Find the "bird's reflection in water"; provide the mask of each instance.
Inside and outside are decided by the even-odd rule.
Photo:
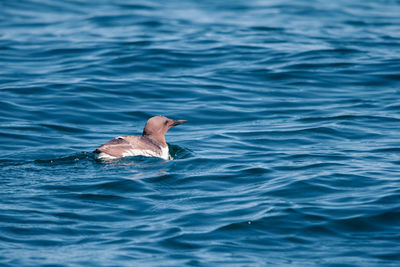
[[[156,176],[161,176],[169,174],[166,169],[159,169],[160,165],[163,165],[169,162],[168,160],[162,160],[159,158],[155,158],[140,156],[136,156],[134,157],[128,157],[113,159],[99,159],[98,161],[104,164],[104,168],[108,169],[112,169],[123,170],[124,173],[128,172],[130,174],[126,178],[134,180],[140,180]]]

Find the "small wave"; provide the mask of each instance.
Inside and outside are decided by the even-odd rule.
[[[50,165],[69,164],[74,164],[82,160],[94,160],[95,158],[93,154],[88,152],[79,152],[81,153],[76,153],[72,155],[50,159],[38,159],[34,160],[34,163],[39,164]]]

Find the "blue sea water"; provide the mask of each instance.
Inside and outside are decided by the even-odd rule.
[[[211,1],[45,0],[0,0],[0,266],[371,266],[400,266],[400,2],[395,0]],[[91,151],[118,135],[140,135],[147,119],[155,114],[189,121],[169,131],[166,137],[173,160],[166,161],[158,158],[134,157],[111,161],[97,161]]]

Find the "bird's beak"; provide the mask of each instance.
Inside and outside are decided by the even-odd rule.
[[[179,125],[183,123],[187,122],[187,120],[175,120],[171,125],[171,127]]]

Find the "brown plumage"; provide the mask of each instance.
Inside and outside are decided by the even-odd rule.
[[[143,131],[142,136],[119,136],[97,148],[94,153],[98,154],[98,158],[118,158],[128,156],[136,156],[138,155],[154,157],[159,157],[165,159],[169,159],[169,155],[168,146],[165,140],[165,134],[170,128],[183,123],[187,120],[174,120],[161,116],[155,116],[148,120]]]

